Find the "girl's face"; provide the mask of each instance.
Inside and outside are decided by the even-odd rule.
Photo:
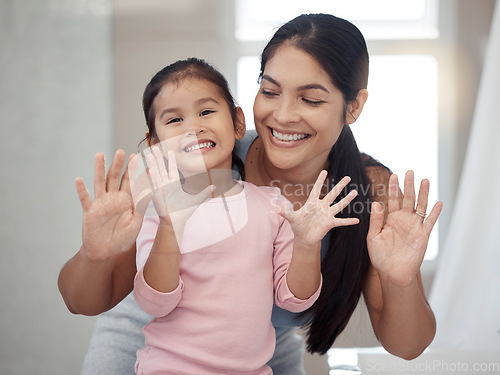
[[[317,62],[307,53],[293,46],[281,46],[267,62],[259,90],[254,103],[254,116],[256,129],[263,143],[269,161],[276,167],[281,169],[304,168],[325,168],[329,152],[337,140],[344,125],[344,100],[341,91],[336,88],[328,75]]]
[[[238,107],[236,121],[237,128],[242,130],[235,131],[235,125],[231,116],[229,106],[213,83],[205,80],[188,78],[176,83],[167,83],[158,94],[153,103],[155,114],[155,125],[156,133],[165,151],[165,146],[175,152],[178,167],[183,172],[199,173],[211,169],[231,169],[232,156],[235,140],[242,137],[245,131],[243,114]]]

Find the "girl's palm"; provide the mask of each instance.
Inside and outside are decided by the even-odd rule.
[[[321,189],[325,180],[327,175],[327,171],[322,171],[318,177],[308,199],[303,207],[296,211],[289,209],[280,209],[280,214],[290,222],[294,235],[304,243],[311,245],[318,243],[326,234],[331,228],[340,226],[353,225],[360,221],[356,218],[340,218],[334,217],[342,210],[356,197],[357,193],[354,189],[337,204],[332,205],[334,200],[350,181],[350,177],[345,177],[322,199],[320,199]]]

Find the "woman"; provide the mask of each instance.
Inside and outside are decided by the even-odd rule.
[[[302,205],[320,170],[327,169],[329,174],[326,190],[347,174],[360,195],[338,217],[359,217],[360,225],[333,229],[322,241],[322,264],[323,286],[319,299],[304,315],[297,316],[275,308],[272,321],[276,328],[277,344],[275,355],[269,364],[276,374],[302,374],[302,343],[294,334],[294,326],[307,325],[307,350],[324,354],[345,327],[362,293],[366,301],[374,331],[381,344],[394,355],[408,359],[417,357],[432,341],[435,331],[435,319],[424,295],[419,272],[431,231],[443,205],[438,202],[425,220],[429,182],[425,180],[421,184],[416,204],[412,172],[407,172],[404,185],[405,199],[400,199],[397,178],[378,162],[359,152],[349,126],[357,120],[367,99],[368,55],[364,38],[354,25],[332,15],[301,15],[280,28],[263,51],[260,76],[261,86],[255,100],[254,115],[258,137],[246,136],[239,144],[239,153],[245,164],[246,180],[258,185],[278,186],[296,209]],[[82,248],[65,266],[61,272],[59,285],[69,309],[74,312],[90,315],[98,314],[113,307],[131,291],[135,272],[135,240],[141,219],[133,209],[126,182],[118,189],[123,153],[118,152],[105,181],[102,155],[96,157],[96,200],[84,206],[84,238]],[[135,360],[135,350],[143,344],[140,329],[150,318],[142,315],[129,296],[122,304],[99,319],[84,367],[84,373],[124,373]],[[87,286],[80,291],[64,290],[66,278],[78,279]],[[81,193],[84,184],[79,180],[76,186]],[[108,214],[103,216],[101,207],[106,207]]]

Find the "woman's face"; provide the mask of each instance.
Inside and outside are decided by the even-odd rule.
[[[322,168],[326,166],[328,154],[340,135],[344,122],[344,101],[342,93],[335,87],[330,78],[314,58],[305,52],[293,46],[281,46],[267,62],[259,90],[254,103],[254,116],[256,129],[263,143],[269,161],[276,167],[281,169],[304,168]]]

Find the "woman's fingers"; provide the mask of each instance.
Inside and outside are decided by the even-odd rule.
[[[429,237],[434,226],[437,221],[442,209],[443,205],[443,203],[439,201],[435,204],[427,218],[424,222],[423,225],[424,229],[426,232]]]
[[[398,179],[397,175],[393,174],[390,177],[389,181],[388,212],[392,212],[396,211],[400,209],[399,190],[399,186]]]
[[[414,176],[414,172],[410,170],[406,172],[404,182],[404,193],[402,207],[404,211],[413,213],[415,209],[415,199]]]
[[[95,157],[94,183],[94,192],[95,198],[99,198],[101,196],[106,192],[105,177],[105,170],[104,155],[101,153],[97,153]]]
[[[416,208],[417,213],[425,215],[426,213],[427,208],[430,185],[429,180],[425,179],[421,181],[418,197]]]
[[[373,202],[371,206],[370,220],[368,232],[367,237],[368,241],[376,237],[382,230],[384,223],[384,212],[383,205],[378,202]]]
[[[117,150],[114,157],[111,165],[108,171],[106,182],[106,191],[113,191],[118,190],[119,186],[120,177],[124,161],[125,154],[123,150]]]
[[[76,189],[84,212],[86,212],[92,205],[92,200],[86,188],[83,180],[79,177],[78,177],[75,182]]]

